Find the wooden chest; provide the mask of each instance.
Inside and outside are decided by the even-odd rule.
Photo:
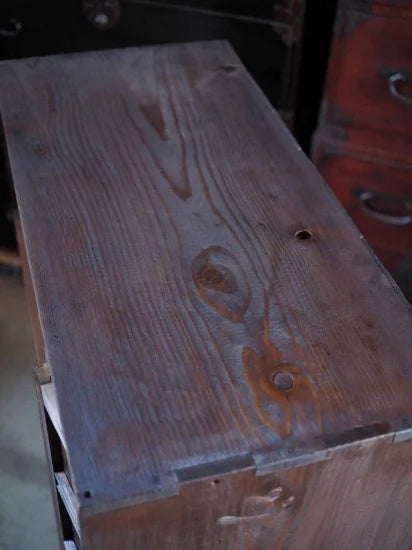
[[[40,407],[48,448],[57,516],[66,547],[86,550],[309,549],[411,549],[412,436],[412,315],[405,299],[226,42],[211,42],[78,54],[4,62],[0,66],[0,107],[21,222],[21,248],[27,255],[25,276],[33,313],[39,365],[36,369]]]
[[[412,3],[407,0],[341,0],[339,4],[323,109],[315,139],[313,157],[318,168],[378,255],[412,302],[412,24]]]

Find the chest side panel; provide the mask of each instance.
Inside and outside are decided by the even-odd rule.
[[[334,452],[327,461],[302,467],[277,472],[258,478],[250,471],[197,483],[182,489],[180,496],[164,502],[157,502],[87,518],[84,523],[84,549],[109,548],[113,550],[144,548],[150,550],[166,544],[173,550],[189,550],[196,548],[239,550],[331,550],[352,550],[359,547],[368,550],[395,548],[409,548],[412,538],[409,503],[412,495],[411,441],[394,445],[390,438],[370,444],[358,445]]]

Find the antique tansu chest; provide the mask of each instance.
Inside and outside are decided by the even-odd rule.
[[[18,206],[21,253],[27,257],[25,276],[32,311],[38,356],[36,378],[62,546],[87,550],[341,550],[406,550],[412,548],[412,319],[410,306],[226,42],[210,42],[78,54],[2,62],[0,68],[0,107],[10,169]]]

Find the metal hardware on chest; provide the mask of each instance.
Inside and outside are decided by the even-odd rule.
[[[82,0],[83,10],[87,19],[96,29],[103,30],[111,29],[117,25],[119,21],[121,12],[120,1],[118,0]]]
[[[392,75],[388,78],[388,87],[391,94],[396,100],[405,105],[412,108],[412,96],[408,96],[403,93],[399,90],[399,85],[402,84],[408,83],[412,90],[412,77],[403,73],[399,72]]]

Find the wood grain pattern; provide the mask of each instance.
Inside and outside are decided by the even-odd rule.
[[[240,457],[258,457],[262,464],[276,456],[292,457],[331,445],[370,426],[385,426],[384,431],[398,428],[412,416],[411,313],[398,289],[359,237],[358,232],[226,43],[198,43],[185,45],[70,55],[1,63],[0,70],[0,107],[45,345],[58,401],[74,491],[83,505],[178,492],[179,472],[235,461]],[[278,389],[272,380],[279,371],[294,380],[290,390]]]
[[[351,550],[363,548],[367,550],[410,550],[412,546],[412,527],[410,519],[410,502],[412,482],[411,441],[394,445],[389,438],[383,438],[368,445],[357,445],[339,451],[324,462],[276,472],[258,479],[250,472],[243,472],[213,480],[198,482],[183,488],[179,497],[142,506],[138,506],[85,518],[83,549],[104,548],[115,550],[164,547],[165,541],[171,550],[190,550],[196,548],[231,550]],[[152,528],[161,522],[161,528]],[[197,527],[188,529],[189,524]]]
[[[67,477],[65,474],[60,472],[55,474],[55,477],[57,486],[57,490],[68,514],[70,518],[73,528],[79,537],[80,535],[80,529],[78,521],[79,513],[79,505],[77,499],[74,497],[73,492]]]

